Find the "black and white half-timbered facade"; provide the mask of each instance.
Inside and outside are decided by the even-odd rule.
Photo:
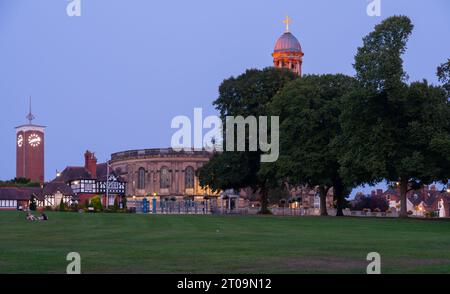
[[[85,166],[68,166],[60,173],[58,173],[56,178],[50,183],[57,183],[66,185],[72,193],[75,200],[81,203],[88,201],[95,196],[101,196],[103,205],[114,205],[116,198],[120,202],[121,198],[125,196],[126,186],[126,182],[113,170],[109,168],[106,163],[97,164],[97,160],[93,152],[86,151],[85,156]],[[110,199],[106,200],[106,195],[108,195]]]

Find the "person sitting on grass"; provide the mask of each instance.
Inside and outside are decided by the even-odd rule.
[[[37,219],[32,213],[28,212],[27,215],[26,219],[32,221],[37,220]]]
[[[41,217],[40,215],[39,220],[43,221],[47,221],[48,219],[47,215],[45,213],[41,213]]]

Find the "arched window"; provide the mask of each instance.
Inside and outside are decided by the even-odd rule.
[[[140,169],[139,167],[138,174],[138,189],[145,189],[145,169],[141,167]]]
[[[170,186],[170,178],[169,169],[166,167],[162,167],[160,171],[160,188],[164,188],[162,189],[169,188]]]
[[[185,169],[185,187],[186,189],[190,188],[194,188],[194,168],[190,166]]]

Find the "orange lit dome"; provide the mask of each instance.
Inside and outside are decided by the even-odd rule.
[[[275,45],[274,52],[302,52],[302,49],[300,43],[294,35],[289,32],[285,32],[277,41]]]

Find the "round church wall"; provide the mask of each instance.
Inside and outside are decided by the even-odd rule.
[[[132,150],[120,152],[112,154],[110,163],[112,168],[127,181],[126,195],[135,199],[141,199],[155,196],[160,199],[174,197],[178,200],[188,196],[197,201],[202,200],[205,195],[212,196],[219,196],[208,189],[201,189],[195,172],[209,160],[213,153],[204,150],[180,151],[176,151],[170,148],[165,149],[152,149]]]

